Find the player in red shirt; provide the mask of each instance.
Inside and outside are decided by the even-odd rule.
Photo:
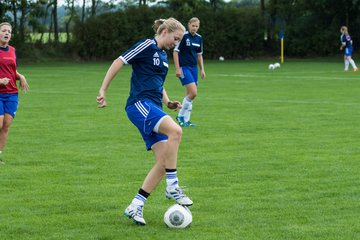
[[[9,42],[11,38],[12,28],[10,24],[6,22],[2,22],[4,23],[0,23],[0,164],[4,164],[2,153],[4,147],[9,133],[10,126],[12,121],[15,116],[18,104],[18,89],[16,84],[16,80],[20,80],[20,87],[25,93],[28,89],[28,84],[24,76],[17,71],[17,61],[16,57],[15,48],[9,45]]]

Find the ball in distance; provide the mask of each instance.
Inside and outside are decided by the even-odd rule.
[[[274,66],[276,68],[280,68],[280,63],[275,63]]]
[[[224,61],[225,60],[223,56],[220,56],[219,59],[219,61]]]
[[[274,70],[275,68],[276,67],[272,64],[271,64],[268,66],[269,70]]]
[[[188,207],[182,206],[178,204],[175,204],[168,208],[164,215],[164,221],[166,225],[170,228],[185,228],[189,226],[192,222],[192,215]]]

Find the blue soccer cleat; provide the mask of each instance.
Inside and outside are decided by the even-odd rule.
[[[196,124],[195,124],[190,121],[189,121],[185,123],[187,125],[185,126],[195,127],[198,125]]]
[[[180,116],[177,116],[176,119],[178,123],[181,127],[186,127],[187,125],[184,120],[184,117]]]

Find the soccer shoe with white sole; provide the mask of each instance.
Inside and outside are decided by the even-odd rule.
[[[165,191],[166,197],[169,199],[174,199],[176,202],[177,203],[184,206],[191,206],[193,203],[193,201],[183,193],[182,189],[180,187],[172,188],[167,187]]]
[[[186,127],[187,125],[184,120],[184,117],[180,116],[177,116],[176,119],[178,123],[181,127]]]
[[[139,225],[146,225],[145,219],[143,217],[143,206],[139,206],[132,204],[131,204],[125,209],[124,214],[124,215],[130,219],[133,219],[134,223],[138,224]]]
[[[187,125],[185,126],[195,127],[198,125],[196,124],[195,124],[190,121],[189,121],[185,123]]]

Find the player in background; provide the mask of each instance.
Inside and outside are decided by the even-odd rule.
[[[341,42],[340,50],[343,50],[344,48],[344,55],[345,71],[348,71],[349,66],[349,62],[353,68],[354,71],[358,71],[358,69],[353,59],[352,58],[353,47],[352,46],[353,43],[351,38],[348,32],[348,28],[346,26],[342,26],[340,30],[340,31],[342,34],[340,38]]]
[[[11,40],[12,32],[12,26],[8,22],[0,23],[0,164],[4,164],[3,155],[3,150],[7,140],[9,134],[10,126],[15,116],[17,110],[18,104],[18,88],[16,82],[18,79],[20,82],[20,87],[25,93],[28,89],[28,84],[24,76],[17,71],[17,59],[16,55],[15,48],[9,45],[9,41]]]
[[[179,112],[176,118],[179,125],[183,127],[190,126],[196,126],[196,124],[193,124],[190,120],[192,109],[193,102],[197,94],[198,76],[198,72],[197,65],[198,63],[201,73],[201,78],[204,79],[205,75],[204,65],[202,53],[203,53],[203,41],[202,36],[197,33],[199,29],[200,25],[200,19],[194,17],[189,20],[188,25],[188,30],[179,44],[175,48],[173,54],[174,61],[176,69],[176,75],[180,80],[183,86],[185,86],[186,91],[186,95],[182,103],[182,108]]]
[[[174,199],[177,203],[185,206],[189,206],[193,203],[183,192],[179,186],[177,174],[177,156],[182,134],[182,129],[173,119],[162,110],[162,102],[170,109],[177,110],[182,107],[180,102],[170,100],[163,86],[168,70],[168,64],[167,55],[164,49],[168,50],[174,47],[182,38],[185,30],[184,26],[174,18],[156,20],[153,27],[156,34],[154,39],[146,39],[139,42],[126,51],[112,63],[105,76],[97,97],[97,101],[100,107],[106,106],[106,92],[112,80],[115,76],[125,64],[132,64],[132,72],[130,92],[125,108],[129,119],[136,126],[140,132],[146,145],[147,150],[152,150],[156,160],[155,164],[146,177],[141,187],[129,206],[125,210],[124,214],[136,223],[140,225],[145,225],[146,223],[143,217],[143,208],[146,201],[150,194],[160,182],[165,174],[167,186],[165,192],[166,197],[170,199]]]

